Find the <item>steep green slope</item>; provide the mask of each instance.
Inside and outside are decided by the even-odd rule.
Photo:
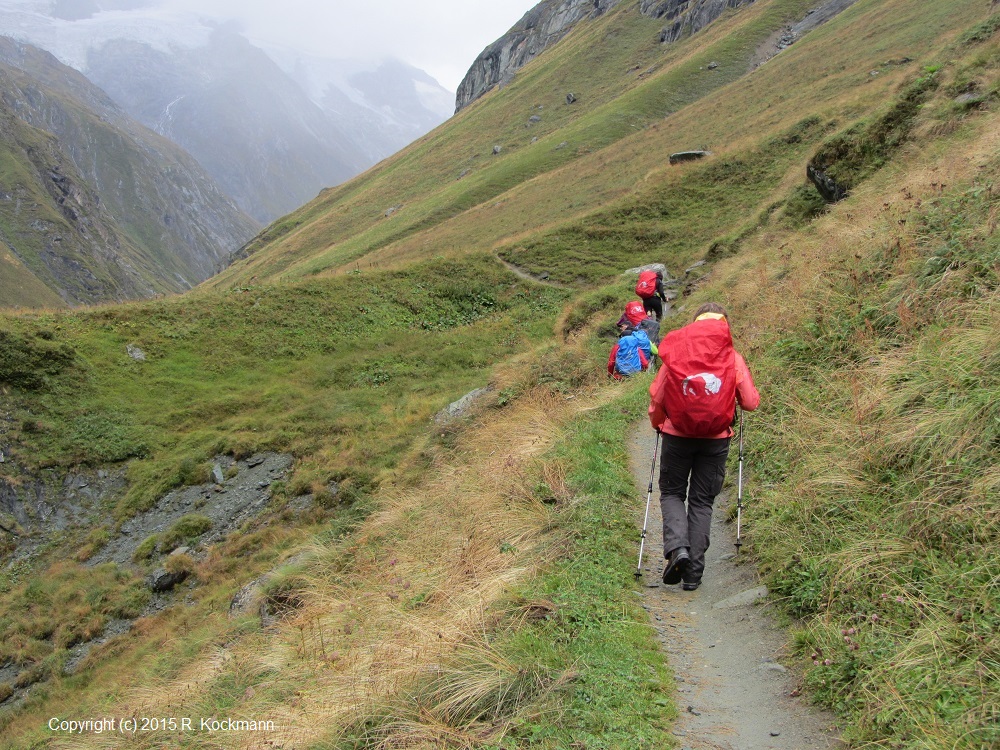
[[[13,466],[60,478],[79,466],[127,467],[128,485],[101,507],[99,533],[57,536],[32,560],[18,558],[0,581],[11,698],[0,717],[6,747],[68,741],[43,726],[50,716],[179,715],[277,719],[280,725],[263,740],[288,747],[663,747],[671,744],[669,677],[635,601],[633,579],[637,505],[622,442],[628,426],[643,418],[648,379],[609,385],[601,375],[613,322],[632,293],[625,267],[659,260],[678,273],[696,259],[707,263],[685,275],[675,326],[701,301],[723,300],[763,395],[762,410],[749,419],[744,553],[763,572],[792,630],[788,660],[809,695],[839,711],[848,739],[869,747],[976,750],[997,745],[1000,606],[997,591],[996,239],[1000,85],[1000,20],[978,1],[862,0],[751,72],[749,63],[765,40],[808,9],[801,3],[760,0],[675,46],[660,50],[631,3],[583,24],[516,77],[407,151],[268,228],[226,274],[177,300],[4,320],[0,373],[11,403],[0,425],[6,494],[31,484]],[[134,514],[174,487],[202,482],[218,453],[245,457],[263,449],[289,451],[297,463],[263,515],[226,540],[194,549],[193,586],[67,671],[70,647],[143,606],[139,581],[150,563],[95,569],[85,563]],[[120,740],[124,747],[238,747],[261,736],[166,733]],[[492,388],[463,420],[434,420],[439,408],[488,383]],[[843,201],[827,205],[805,175],[809,165],[850,187]],[[264,573],[258,610],[230,611],[235,592]],[[76,582],[95,594],[60,613],[48,611]],[[668,154],[700,145],[714,153],[703,161],[670,167]],[[512,264],[551,283],[521,278],[495,257]],[[321,500],[306,513],[295,501],[303,492]],[[77,747],[99,747],[106,737],[75,737]],[[14,562],[19,542],[9,541],[0,553]],[[570,84],[580,100],[563,105]]]
[[[36,173],[9,169],[4,189],[34,204],[59,203],[53,208],[75,225],[71,231],[47,218],[35,222],[21,213],[16,200],[6,218],[9,248],[35,276],[70,304],[148,297],[158,293],[184,291],[214,273],[257,227],[226,198],[193,159],[171,143],[129,120],[105,95],[82,76],[41,51],[0,36],[0,89],[9,117],[5,150],[8,159],[38,160],[27,137],[15,137],[13,131],[35,128],[49,136],[50,160],[63,177],[52,177],[36,164]],[[52,301],[50,296],[4,299],[1,304],[40,307]],[[62,232],[77,233],[79,240],[90,246],[86,252],[67,251],[72,258],[61,255],[61,246],[73,244]],[[86,238],[88,221],[101,228]],[[88,194],[86,206],[78,197]]]
[[[0,160],[0,176],[5,187],[0,206],[0,238],[15,258],[3,265],[4,306],[38,307],[58,300],[62,304],[79,300],[120,299],[168,290],[170,286],[156,284],[148,260],[137,246],[121,230],[51,135],[28,126],[5,112],[0,118],[0,133],[4,146]],[[125,257],[135,258],[135,265],[121,263]],[[45,287],[47,291],[39,294],[39,287]]]
[[[213,286],[280,274],[287,278],[350,267],[353,262],[384,264],[429,252],[454,253],[470,247],[492,248],[632,193],[673,185],[686,171],[668,169],[669,153],[703,146],[733,156],[813,115],[842,126],[887,97],[887,92],[916,68],[916,60],[940,42],[941,30],[970,24],[983,13],[970,4],[895,3],[891,11],[855,5],[748,75],[753,57],[774,32],[807,13],[809,3],[759,3],[729,16],[687,41],[661,47],[656,41],[658,26],[628,3],[576,30],[546,55],[546,63],[529,64],[500,95],[489,95],[451,120],[447,129],[425,139],[356,180],[332,191],[269,228],[245,250],[253,257],[212,281]],[[573,88],[580,98],[568,106],[564,94]],[[878,46],[850,42],[875,35]],[[686,265],[692,256],[690,248],[675,264]],[[269,243],[267,252],[257,252],[258,243]],[[727,215],[734,222],[745,214]]]

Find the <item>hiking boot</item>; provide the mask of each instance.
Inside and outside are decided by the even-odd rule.
[[[693,591],[699,588],[701,581],[685,581],[682,586],[683,590],[688,591]]]
[[[686,571],[690,560],[689,554],[686,548],[680,547],[672,552],[667,565],[665,566],[662,579],[664,584],[671,585],[676,584],[681,582],[683,575]]]

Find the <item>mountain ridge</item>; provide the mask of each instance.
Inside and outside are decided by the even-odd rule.
[[[456,97],[456,113],[496,86],[503,86],[510,82],[518,70],[561,39],[583,20],[597,17],[615,7],[621,0],[576,0],[566,1],[546,0],[531,10],[504,35],[486,48],[473,63],[459,87]],[[644,16],[669,22],[660,33],[660,43],[671,43],[696,33],[716,20],[725,12],[752,4],[756,0],[640,0],[638,10]]]
[[[86,78],[62,64],[48,53],[0,36],[0,62],[6,72],[2,97],[9,113],[27,125],[52,134],[52,147],[66,155],[59,170],[40,168],[38,179],[81,238],[99,226],[101,235],[86,242],[107,243],[116,250],[109,256],[95,244],[84,254],[94,259],[115,280],[100,285],[95,278],[82,287],[72,276],[86,269],[73,263],[60,269],[59,249],[66,240],[57,233],[45,241],[36,239],[31,228],[14,229],[20,224],[14,215],[8,215],[8,245],[29,266],[45,274],[48,285],[58,288],[65,303],[74,304],[141,297],[188,289],[215,273],[233,250],[245,242],[257,228],[217,187],[196,162],[171,143],[134,122]]]

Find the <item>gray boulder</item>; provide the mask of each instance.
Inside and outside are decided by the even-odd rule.
[[[171,590],[186,579],[189,574],[187,570],[179,570],[175,572],[168,571],[164,568],[160,568],[150,575],[147,579],[147,586],[155,593],[163,593]]]
[[[478,401],[484,396],[492,390],[487,386],[482,388],[475,389],[456,401],[450,404],[435,416],[435,422],[440,423],[447,422],[462,416]]]
[[[711,152],[700,150],[693,150],[673,153],[669,157],[669,163],[672,165],[699,160],[711,155]]]
[[[659,272],[663,274],[665,284],[671,277],[665,265],[661,263],[651,263],[642,266],[628,269],[622,274],[627,276],[630,275],[636,276],[643,271],[648,270]]]

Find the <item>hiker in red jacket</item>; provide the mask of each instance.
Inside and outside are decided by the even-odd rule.
[[[647,269],[640,272],[635,289],[637,295],[641,297],[645,312],[650,315],[655,316],[656,321],[660,321],[663,316],[663,304],[668,302],[663,283],[663,271]]]
[[[760,397],[744,359],[734,350],[725,308],[715,303],[707,303],[699,308],[692,323],[666,335],[659,348],[663,365],[650,388],[651,401],[648,412],[652,426],[661,435],[662,447],[659,484],[663,526],[665,565],[662,582],[669,584],[683,583],[684,590],[693,591],[701,584],[709,540],[714,499],[722,489],[737,403],[745,411],[756,410]]]

